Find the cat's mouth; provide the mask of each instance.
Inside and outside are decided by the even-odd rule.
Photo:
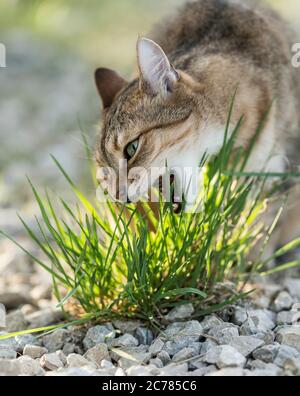
[[[183,207],[183,197],[179,197],[175,195],[175,176],[174,174],[170,174],[169,179],[170,195],[169,197],[172,204],[173,208],[175,214],[179,214],[182,211]],[[159,179],[159,190],[163,197],[167,196],[166,195],[165,186],[164,188],[163,178],[167,176],[161,176]]]

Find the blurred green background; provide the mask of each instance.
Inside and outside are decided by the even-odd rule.
[[[100,102],[94,87],[93,72],[97,66],[105,66],[117,69],[126,77],[130,77],[136,69],[135,58],[135,47],[138,34],[147,34],[151,27],[164,16],[172,13],[184,0],[0,0],[0,41],[7,46],[7,68],[0,70],[0,151],[0,229],[11,223],[15,209],[22,210],[31,208],[31,200],[25,176],[27,174],[38,185],[44,185],[60,192],[64,187],[48,154],[53,153],[76,180],[85,180],[86,158],[80,137],[80,128],[88,135],[92,145],[96,134],[96,125],[99,115]],[[295,24],[299,23],[300,9],[300,0],[269,0],[270,3]],[[87,184],[85,188],[93,194],[92,186]]]

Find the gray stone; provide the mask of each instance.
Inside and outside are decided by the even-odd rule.
[[[208,315],[210,316],[206,316],[201,323],[202,329],[203,327],[203,332],[206,333],[212,328],[222,324],[224,322],[216,316],[214,315]]]
[[[48,326],[59,323],[63,318],[63,314],[61,310],[54,310],[51,308],[46,308],[44,309],[43,309],[26,316],[26,321],[30,322],[29,323],[29,328],[38,328]]]
[[[148,352],[148,348],[145,346],[140,345],[142,346],[136,347],[128,347],[120,349],[113,349],[111,353],[111,356],[113,360],[118,362],[120,367],[124,369],[126,369],[132,366],[133,365],[142,364],[146,364],[150,361],[151,357],[151,353]]]
[[[234,313],[234,309],[235,307],[231,305],[225,307],[218,312],[218,317],[223,320],[222,321],[226,323],[231,322]],[[233,288],[230,289],[233,291]]]
[[[280,348],[280,344],[273,344],[269,345],[266,345],[258,349],[253,352],[253,356],[254,358],[264,362],[267,363],[273,363],[278,353]]]
[[[281,371],[281,369],[276,365],[272,363],[265,363],[259,360],[248,360],[246,366],[246,368],[251,370],[251,371],[255,370],[259,370],[266,371],[264,370],[271,371]]]
[[[230,323],[221,323],[223,324],[214,327],[209,331],[208,335],[214,339],[215,340],[216,340],[219,345],[229,344],[231,341],[239,336],[239,332],[238,327]]]
[[[71,332],[65,329],[58,329],[56,330],[50,334],[43,337],[42,341],[44,346],[47,348],[50,353],[54,353],[58,350],[62,350],[65,343],[66,343],[71,340]]]
[[[125,371],[120,367],[118,367],[117,370],[116,370],[114,375],[118,377],[121,377],[126,376]]]
[[[75,344],[71,342],[66,342],[68,343],[65,343],[62,350],[65,355],[68,356],[68,355],[73,353],[77,353],[78,349],[78,348]]]
[[[149,348],[149,352],[150,352],[152,356],[155,356],[163,350],[165,344],[162,340],[161,338],[156,338],[150,346]]]
[[[0,340],[0,349],[12,350],[18,352],[19,350],[19,345],[16,341],[15,338],[7,338],[9,339],[4,339]],[[0,332],[0,336],[3,336],[9,333],[5,332]]]
[[[275,296],[282,290],[282,285],[281,285],[277,283],[270,283],[270,280],[264,279],[263,280],[260,276],[257,280],[260,284],[260,290],[263,291],[263,294],[273,300],[274,300]],[[264,281],[264,283],[261,282]]]
[[[41,368],[38,360],[35,360],[28,356],[22,356],[17,359],[17,360],[20,365],[20,367],[21,375],[30,376],[43,376],[44,372]]]
[[[273,304],[274,306],[275,311],[278,312],[285,310],[289,310],[292,306],[293,304],[293,300],[289,293],[285,291],[281,291],[275,299]]]
[[[296,302],[298,303],[293,304],[293,305],[291,309],[293,311],[298,311],[299,313],[300,309],[300,303]]]
[[[209,374],[213,373],[217,371],[217,368],[213,365],[209,365],[211,366],[204,366],[193,371],[188,373],[189,376],[193,376],[198,377],[207,376]]]
[[[284,328],[280,329],[277,333],[277,334],[276,338],[279,343],[292,347],[300,351],[300,326],[290,326],[292,327]]]
[[[255,318],[248,317],[248,319],[243,324],[240,328],[240,334],[244,336],[253,336],[264,341],[265,345],[273,342],[275,338],[275,334],[271,331],[273,330],[268,330],[267,327],[272,326],[273,326],[273,321],[269,321],[268,318],[266,322],[270,322],[269,323],[269,326],[265,326],[264,322],[259,323],[259,321],[255,320]]]
[[[264,345],[264,341],[258,339],[254,337],[248,336],[240,336],[232,339],[232,340],[228,343],[243,355],[243,356],[247,357],[251,355],[255,350],[263,345]]]
[[[10,310],[18,308],[19,306],[32,303],[32,300],[27,296],[23,293],[15,292],[8,292],[0,294],[0,303],[1,303],[5,306],[7,310]]]
[[[38,302],[41,300],[49,300],[51,299],[52,289],[51,285],[45,284],[40,284],[36,286],[30,291],[30,295],[33,301],[37,301]]]
[[[279,367],[284,367],[285,362],[289,359],[294,358],[300,360],[300,355],[299,351],[292,347],[285,345],[281,345],[279,349],[278,353],[274,361],[275,365]]]
[[[7,315],[6,320],[7,325],[6,327],[6,331],[10,333],[15,332],[26,330],[28,323],[25,319],[25,317],[22,311],[21,310],[17,310],[17,311],[12,312]]]
[[[158,358],[162,361],[164,366],[170,363],[171,359],[170,355],[165,351],[162,351],[157,354],[157,358]]]
[[[127,333],[133,335],[137,329],[143,325],[141,321],[135,320],[114,320],[113,323],[114,327],[119,330],[124,334]]]
[[[234,348],[228,345],[218,346],[213,348],[209,351],[207,353],[203,358],[206,363],[211,364],[215,364],[219,369],[230,367],[244,367],[246,362],[246,358],[239,352]]]
[[[25,347],[24,346],[23,355],[27,355],[34,359],[39,358],[41,358],[44,354],[48,353],[48,350],[45,348],[40,346],[34,345],[28,345],[28,343]]]
[[[271,298],[266,296],[267,295],[258,295],[255,300],[255,306],[259,309],[268,309],[270,307],[271,303]]]
[[[202,351],[202,347],[203,343],[199,342],[192,342],[194,343],[190,343],[188,347],[189,348],[194,350],[195,355],[200,355],[201,351]]]
[[[105,359],[101,361],[100,367],[104,369],[115,369],[115,367],[113,363],[110,361]]]
[[[291,278],[284,280],[284,284],[287,289],[292,296],[296,298],[300,301],[300,279],[296,279]]]
[[[24,348],[27,344],[36,345],[40,345],[40,341],[37,338],[30,334],[27,334],[23,335],[19,335],[15,337],[15,340],[18,346],[17,351],[18,353],[22,353],[24,349]]]
[[[48,373],[46,375],[54,376],[73,377],[85,377],[96,376],[100,376],[100,375],[99,371],[87,368],[69,368],[61,370],[60,370]],[[104,375],[108,376],[111,375],[107,373]]]
[[[89,329],[83,341],[83,343],[85,350],[88,350],[92,348],[98,344],[102,344],[106,342],[115,338],[115,331],[110,328],[106,326],[99,325]]]
[[[52,371],[54,371],[64,367],[64,364],[56,353],[52,353],[48,354],[44,354],[40,360],[41,366],[46,369]]]
[[[254,337],[258,339],[261,340],[266,344],[272,344],[275,340],[275,333],[273,331],[269,330],[268,331],[262,332],[260,332],[253,334],[253,338]]]
[[[156,359],[150,359],[149,364],[153,365],[158,368],[163,368],[164,366],[163,362],[158,358],[154,358]]]
[[[199,355],[198,351],[193,348],[187,347],[178,352],[173,356],[172,361],[174,363],[179,363],[184,362],[189,359],[198,355]]]
[[[271,369],[259,370],[261,369],[256,369],[252,371],[249,371],[245,370],[244,372],[246,377],[276,377],[280,376],[282,372],[280,369],[277,368],[272,370]]]
[[[277,325],[293,325],[299,323],[300,319],[300,311],[292,310],[290,311],[283,311],[278,313],[277,318]]]
[[[201,348],[201,353],[204,354],[206,353],[211,349],[218,345],[218,343],[210,339],[207,339],[206,341],[202,343]]]
[[[246,372],[241,368],[224,368],[222,369],[217,371],[213,371],[206,374],[206,376],[232,377],[240,377],[244,376],[244,372]]]
[[[159,368],[153,365],[149,366],[148,366],[137,365],[129,367],[126,371],[126,375],[130,377],[133,376],[157,376],[160,372]]]
[[[194,358],[195,359],[190,359],[190,361],[188,363],[189,369],[192,370],[201,369],[208,366],[207,363],[204,362],[204,359],[205,355],[201,355]]]
[[[165,316],[165,319],[171,322],[175,322],[179,320],[189,319],[193,314],[195,312],[192,304],[184,304],[186,305],[181,305],[174,308]]]
[[[14,360],[0,359],[0,377],[3,376],[17,376],[21,374],[21,365],[19,361],[18,360]]]
[[[112,340],[111,342],[111,346],[114,347],[131,347],[138,346],[139,344],[138,340],[136,338],[129,334],[125,334],[122,336]]]
[[[89,366],[90,368],[97,369],[97,365],[88,360],[84,357],[80,355],[76,354],[71,354],[67,356],[67,366],[68,368],[81,367]]]
[[[63,352],[61,351],[63,350],[59,350],[55,352],[63,364],[65,366],[67,363],[67,358]]]
[[[16,359],[17,355],[17,352],[13,350],[9,349],[0,349],[0,359]]]
[[[101,363],[104,359],[106,360],[110,360],[110,357],[107,345],[103,343],[102,344],[98,344],[92,348],[87,351],[84,356],[87,360],[91,362],[96,364],[99,368],[101,364]]]
[[[154,336],[151,330],[143,327],[139,327],[135,332],[135,336],[141,345],[151,345],[154,339]]]
[[[202,327],[198,321],[189,321],[184,323],[180,322],[174,323],[168,326],[164,332],[159,336],[166,341],[164,346],[164,350],[169,353],[170,356],[173,356],[182,349],[189,346],[189,344],[194,342],[198,342],[200,337],[203,333]]]
[[[247,320],[248,316],[246,309],[241,307],[235,307],[234,312],[232,319],[232,322],[236,325],[240,326]]]
[[[4,305],[0,303],[0,332],[1,330],[6,328],[6,310]]]
[[[251,324],[255,326],[256,330],[256,332],[262,332],[270,330],[273,330],[275,327],[275,323],[273,320],[273,315],[270,311],[264,310],[259,310],[249,310],[248,313],[248,319],[246,320],[252,320]]]
[[[287,358],[283,366],[286,373],[287,371],[290,375],[295,376],[300,376],[300,359],[294,358]]]
[[[159,376],[167,376],[172,377],[181,376],[185,375],[188,371],[188,367],[187,363],[184,363],[180,365],[175,364],[171,364],[167,366],[160,370],[160,372]]]

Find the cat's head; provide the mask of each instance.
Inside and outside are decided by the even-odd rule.
[[[125,191],[122,187],[123,179],[128,176],[129,190],[136,191],[141,195],[146,192],[149,186],[149,173],[151,168],[156,168],[154,174],[167,165],[170,169],[186,167],[198,166],[201,159],[201,154],[197,143],[199,126],[205,124],[207,117],[207,111],[199,112],[199,98],[202,98],[202,85],[180,70],[175,69],[160,46],[149,39],[142,38],[138,40],[137,49],[139,72],[139,77],[131,82],[127,82],[112,70],[101,68],[96,71],[96,82],[104,107],[100,134],[96,150],[96,160],[99,168],[98,177],[100,183],[103,187],[113,191],[112,186],[107,186],[108,172],[105,168],[109,168],[117,174],[116,193],[117,197],[123,196]]]

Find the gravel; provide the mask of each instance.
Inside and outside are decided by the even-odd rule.
[[[195,308],[189,303],[175,308],[164,317],[166,325],[157,333],[139,320],[115,320],[111,323],[96,324],[90,327],[71,327],[57,330],[39,337],[28,334],[0,341],[0,375],[53,376],[225,376],[300,376],[300,308],[298,294],[299,282],[295,279],[282,279],[280,284],[266,283],[258,286],[260,293],[251,300],[244,301],[198,320],[191,320]],[[36,283],[30,294],[37,299],[33,303],[28,296],[24,298],[25,291],[6,293],[4,301],[8,301],[8,307],[0,303],[0,335],[4,335],[11,331],[23,330],[60,322],[63,318],[62,313],[52,307],[48,285]],[[27,282],[30,277],[30,267],[26,267],[26,273],[16,278],[17,282]]]
[[[249,357],[255,350],[264,345],[264,341],[261,340],[257,338],[249,336],[240,336],[232,339],[229,343],[229,345],[233,347],[238,351],[245,357]]]
[[[267,294],[270,302],[268,308],[257,308],[254,302],[247,301],[222,312],[207,316],[200,321],[190,319],[188,313],[192,311],[188,304],[176,311],[176,321],[168,325],[155,336],[153,331],[139,321],[116,321],[109,323],[96,325],[89,328],[76,328],[58,329],[40,338],[30,335],[25,335],[0,341],[0,375],[61,376],[195,376],[292,376],[300,374],[300,327],[298,323],[300,311],[295,292],[291,293],[285,283],[280,291],[277,287],[268,287]],[[50,321],[45,317],[57,312],[50,307],[32,311],[30,307],[20,308],[5,314],[6,310],[2,307],[2,322],[19,324],[23,320],[29,328],[34,320]],[[186,307],[188,320],[178,319],[178,315],[185,316],[181,309]],[[7,334],[7,329],[1,334]]]
[[[150,352],[152,356],[155,356],[159,354],[163,349],[165,345],[161,338],[158,338],[153,341],[154,342],[150,345],[149,349],[149,353]],[[169,354],[168,355],[169,357]]]
[[[48,353],[49,352],[48,349],[40,346],[27,344],[24,348],[23,353],[23,355],[26,355],[34,359],[41,358],[43,355]]]
[[[143,345],[151,345],[152,341],[153,343],[154,337],[153,333],[151,330],[144,327],[138,327],[135,332],[135,336],[140,344]]]
[[[299,279],[287,278],[289,279],[285,279],[284,284],[291,296],[293,296],[295,300],[295,302],[300,302],[300,279]]]
[[[166,352],[168,352],[170,356],[174,356],[178,352],[184,348],[189,346],[189,344],[195,342],[199,341],[200,336],[204,333],[201,324],[197,321],[189,321],[187,322],[177,322],[172,324],[167,327],[165,331],[160,336],[165,340],[165,344],[163,348]]]
[[[275,359],[278,354],[280,348],[280,344],[272,344],[270,345],[266,345],[254,351],[253,354],[254,359],[256,359],[262,361],[266,363],[273,363]]]
[[[246,362],[246,358],[239,352],[234,348],[228,345],[224,346],[218,346],[213,348],[204,356],[203,360],[207,363],[216,365],[220,369],[231,367],[244,367]]]
[[[17,357],[17,352],[13,350],[9,349],[0,349],[0,359],[16,359]]]
[[[300,327],[299,325],[297,326],[293,326],[285,328],[280,329],[277,334],[276,338],[279,343],[292,347],[300,351]]]
[[[70,331],[63,329],[57,329],[52,333],[44,337],[43,338],[43,346],[51,353],[55,352],[62,349],[65,343],[71,339],[71,335]]]
[[[284,310],[289,310],[292,306],[294,302],[293,298],[291,296],[288,292],[284,291],[281,291],[278,295],[274,301],[274,308],[275,312],[280,312]]]
[[[187,319],[191,317],[194,312],[194,308],[192,304],[185,304],[187,305],[183,305],[173,308],[165,317],[165,319],[171,322],[175,322],[181,320]]]
[[[159,358],[162,362],[164,366],[170,363],[171,359],[170,355],[165,351],[162,351],[157,354],[157,358]]]
[[[223,323],[221,324],[216,326],[210,329],[209,333],[207,334],[220,345],[230,344],[231,342],[239,336],[239,330],[237,326],[233,324],[229,323]]]
[[[18,332],[23,330],[27,328],[28,322],[27,322],[23,313],[21,310],[17,310],[10,313],[6,316],[6,331],[10,333],[11,332]]]
[[[64,367],[64,365],[59,356],[57,353],[51,353],[49,354],[45,354],[41,357],[40,362],[42,368],[52,371],[54,371]]]
[[[129,334],[125,334],[122,336],[112,340],[110,344],[111,344],[112,347],[132,347],[137,346],[139,345],[139,341],[136,338]]]
[[[98,367],[96,366],[98,365],[94,364],[83,356],[78,354],[69,354],[67,358],[67,367],[70,368],[90,367],[93,366],[92,368],[95,369]]]
[[[108,360],[111,358],[110,357],[107,345],[102,343],[103,344],[99,344],[90,349],[85,353],[84,357],[89,361],[96,364],[99,368],[103,360]]]
[[[178,352],[173,356],[172,361],[174,363],[178,363],[183,362],[195,356],[199,355],[199,351],[194,348],[188,347],[187,347]]]
[[[83,341],[83,343],[85,350],[89,350],[90,349],[98,344],[100,344],[115,338],[116,333],[115,332],[110,326],[102,326],[98,325],[89,329]]]

